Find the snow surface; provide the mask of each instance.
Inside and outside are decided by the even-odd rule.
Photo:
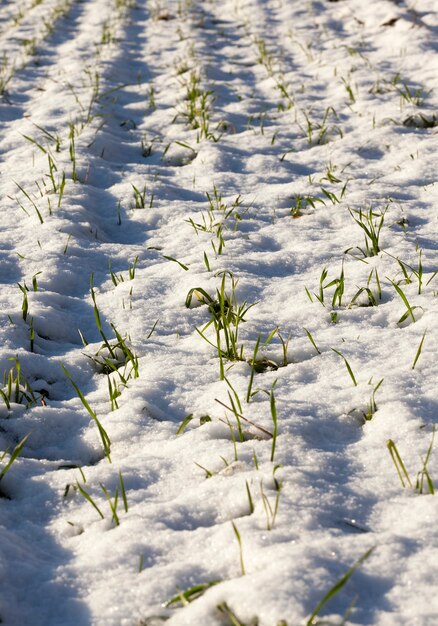
[[[347,623],[364,625],[431,626],[438,623],[438,559],[437,500],[424,480],[422,494],[414,485],[425,464],[433,482],[438,470],[436,449],[426,459],[437,419],[437,234],[438,14],[435,0],[222,0],[41,0],[3,1],[0,8],[0,185],[0,372],[8,374],[17,359],[37,401],[33,406],[0,400],[0,445],[10,451],[30,432],[20,456],[0,481],[0,619],[8,626],[216,626],[237,623],[267,626],[304,624],[332,586],[370,547],[375,549],[321,611],[324,623],[337,624],[354,601]],[[241,400],[245,441],[239,441],[235,416],[216,400],[230,406],[231,388],[221,379],[217,351],[198,334],[211,318],[208,306],[184,306],[189,289],[202,288],[214,299],[224,271],[227,293],[234,275],[237,304],[252,304],[240,326],[243,361],[225,362],[227,379]],[[138,358],[139,377],[129,376],[125,387],[116,372],[109,377],[122,391],[112,412],[108,392],[108,375],[99,370],[96,353],[104,354],[90,291],[90,275],[104,334],[114,344],[114,326]],[[284,341],[290,336],[285,367],[279,334],[258,355],[282,366],[254,375],[253,390],[262,389],[246,403],[254,345],[277,327]],[[222,581],[185,606],[164,604],[180,591],[215,580]],[[381,229],[378,254],[368,256],[359,213]],[[97,427],[62,368],[63,364],[111,440],[109,462]],[[386,444],[393,440],[413,484],[403,487]],[[278,438],[273,449],[270,393],[275,380]],[[118,526],[101,486],[113,497],[118,489]],[[317,299],[323,268],[327,273],[324,306]],[[214,207],[211,232],[202,232],[190,223],[210,225],[209,197]],[[332,304],[343,268],[346,288]],[[194,120],[189,118],[188,88],[195,98]],[[372,413],[365,419],[375,387],[381,379]],[[120,486],[121,471],[129,509],[125,513]],[[216,608],[225,602],[235,617],[227,617]],[[400,322],[407,308],[396,284],[414,309]],[[194,416],[180,435],[176,431],[189,413]],[[78,489],[88,492],[104,519]],[[48,157],[55,166],[53,193]],[[215,344],[212,325],[204,333]]]

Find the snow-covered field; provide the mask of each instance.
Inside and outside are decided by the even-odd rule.
[[[0,572],[0,620],[7,626],[260,626],[330,624],[429,626],[438,624],[438,501],[433,493],[438,470],[434,436],[438,410],[437,318],[438,18],[436,0],[4,0],[0,7],[0,283],[0,377],[0,450]]]

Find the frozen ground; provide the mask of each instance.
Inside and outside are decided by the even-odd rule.
[[[346,612],[349,625],[432,626],[438,623],[437,576],[438,559],[437,498],[431,493],[438,472],[433,437],[437,416],[437,246],[438,16],[435,0],[217,0],[60,0],[3,1],[0,7],[0,187],[0,374],[6,377],[0,404],[0,446],[3,450],[0,509],[0,619],[7,626],[187,626],[339,624]],[[227,298],[222,309],[235,333],[239,308],[251,306],[240,323],[236,360],[219,359],[212,319],[225,349],[218,294],[223,280]],[[311,615],[334,584],[371,548],[375,548],[315,617]],[[184,607],[177,593],[220,580]],[[8,467],[9,455],[27,434],[20,456]],[[197,288],[187,308],[186,296]]]

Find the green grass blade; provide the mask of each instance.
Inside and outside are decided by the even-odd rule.
[[[413,322],[417,321],[416,320],[415,317],[413,313],[413,309],[409,303],[404,293],[400,287],[393,281],[390,279],[388,279],[391,283],[401,298],[405,305],[407,309],[407,313],[411,316]],[[400,321],[404,321],[404,319],[408,316],[403,316]]]
[[[96,504],[92,497],[90,496],[86,490],[82,488],[78,481],[76,485],[78,489],[81,494],[94,508],[102,519],[104,519],[104,516],[99,508]]]
[[[193,414],[189,414],[182,422],[179,427],[176,433],[176,435],[181,435],[184,431],[187,426],[193,418]]]
[[[251,370],[250,379],[248,385],[246,400],[247,404],[248,403],[250,402],[253,383],[255,371],[255,366],[257,354],[259,348],[260,340],[261,339],[260,334],[259,334],[254,348],[252,361],[251,364]]]
[[[314,340],[312,335],[311,335],[310,331],[303,327],[303,328],[305,331],[309,340],[315,349],[318,354],[321,354],[321,352],[318,348]]]
[[[306,626],[313,626],[316,624],[315,619],[326,604],[332,598],[343,588],[353,574],[367,558],[371,555],[375,548],[376,547],[372,547],[363,554],[354,564],[333,586],[317,605],[306,623]]]
[[[0,473],[0,480],[3,478],[17,458],[19,456],[26,441],[30,435],[30,433],[28,433],[15,447],[10,457],[8,462],[5,467],[4,467]]]
[[[31,137],[24,134],[20,133],[24,139],[25,137],[25,139],[30,142],[40,149],[43,153],[47,154],[47,151],[41,144]]]
[[[24,188],[14,181],[16,185],[19,189],[25,196],[33,206],[36,212],[40,222],[43,225],[44,221],[40,212],[36,204],[32,199],[28,193],[24,190]]]
[[[254,505],[248,481],[245,481],[246,485],[246,489],[248,498],[250,514],[252,514],[254,511]]]
[[[216,585],[222,582],[222,580],[218,579],[196,585],[195,585],[181,592],[174,596],[166,602],[164,606],[167,607],[171,606],[179,602],[182,603],[183,599],[185,600],[187,604],[192,601],[201,596],[205,591],[211,587]]]
[[[403,477],[404,476],[408,484],[412,489],[412,484],[409,475],[398,451],[396,445],[393,440],[389,439],[387,442],[387,447],[392,459],[398,474],[403,487],[406,487]]]
[[[176,259],[172,257],[164,255],[162,255],[164,259],[177,263],[183,270],[188,271],[189,269],[189,267],[184,264]]]
[[[98,428],[101,439],[107,459],[111,464],[110,452],[110,448],[111,442],[109,437],[106,431],[103,427],[98,418],[96,414],[91,408],[83,394],[77,385],[75,384],[65,366],[61,364],[62,369],[64,373],[75,390],[83,405],[91,417],[95,422]]]
[[[276,405],[274,391],[275,387],[277,383],[276,379],[272,384],[270,394],[270,406],[271,414],[273,422],[273,427],[272,440],[270,461],[272,462],[274,461],[276,446],[277,437],[278,429],[278,423]]]
[[[357,382],[351,367],[349,363],[342,353],[336,349],[332,348],[333,351],[337,354],[343,359],[346,366],[348,372],[353,382],[354,386],[357,386]]]
[[[239,532],[236,526],[233,521],[231,522],[233,529],[234,533],[237,539],[239,547],[239,555],[240,567],[242,576],[244,576],[246,572],[245,571],[244,563],[243,558],[243,551],[241,537]]]
[[[427,329],[424,332],[418,348],[412,365],[412,369],[414,369],[421,354],[422,349]]]
[[[122,496],[123,503],[124,505],[124,509],[127,514],[129,506],[128,505],[125,487],[121,471],[119,471],[119,476],[120,488]]]

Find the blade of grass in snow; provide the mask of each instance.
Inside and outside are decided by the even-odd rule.
[[[61,365],[62,369],[64,373],[75,390],[83,405],[89,414],[96,424],[100,435],[105,454],[105,455],[111,464],[110,450],[111,442],[109,437],[106,431],[103,427],[95,412],[91,408],[87,401],[82,392],[73,380],[64,365]]]
[[[344,361],[346,367],[354,386],[357,386],[357,382],[352,370],[352,369],[348,361],[343,354],[339,351],[333,348],[332,349],[333,351],[341,357]]]
[[[243,549],[241,537],[239,532],[234,522],[233,521],[231,522],[233,529],[233,530],[237,540],[239,548],[239,556],[240,568],[242,576],[246,575],[243,557]]]
[[[76,482],[76,486],[80,493],[93,507],[97,512],[101,518],[101,519],[105,519],[103,514],[97,505],[94,500],[90,495],[79,483],[80,482]]]
[[[278,423],[276,405],[274,390],[277,383],[277,379],[271,384],[270,397],[270,405],[271,415],[273,423],[273,429],[272,440],[270,461],[274,462],[276,447],[277,436],[278,430]]]
[[[373,547],[366,551],[354,564],[333,586],[316,606],[306,623],[306,626],[313,626],[317,624],[316,619],[320,612],[330,599],[339,593],[354,573],[373,552],[376,547]]]
[[[15,447],[10,456],[8,461],[5,466],[1,469],[0,474],[0,481],[4,477],[9,470],[20,454],[27,440],[31,433],[29,433],[24,437],[23,437],[19,443]],[[3,453],[2,460],[3,459],[4,455]]]
[[[164,606],[167,607],[171,606],[179,602],[183,605],[188,604],[201,596],[205,591],[213,586],[217,585],[223,581],[219,579],[217,580],[213,580],[206,583],[202,583],[191,587],[185,590],[180,592],[165,603]]]
[[[424,331],[424,332],[418,348],[412,365],[412,369],[415,369],[415,367],[421,354],[423,345],[427,330]]]
[[[410,487],[413,487],[408,473],[399,453],[396,445],[392,439],[387,440],[387,447],[403,487],[406,487],[405,480]]]
[[[176,259],[172,257],[164,255],[162,255],[164,259],[177,263],[183,270],[188,271],[189,269],[189,267]]]

